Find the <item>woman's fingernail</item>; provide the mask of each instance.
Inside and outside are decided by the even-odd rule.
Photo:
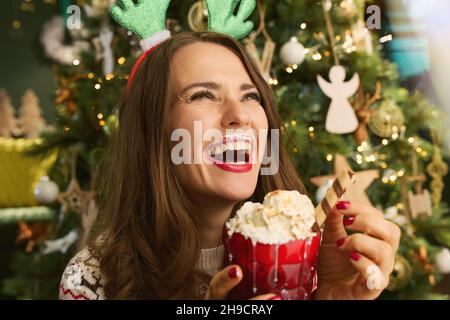
[[[238,277],[238,271],[237,267],[233,267],[233,268],[229,270],[228,274],[231,279],[234,279]]]
[[[277,296],[274,296],[268,299],[269,300],[282,300],[280,296],[276,295]]]
[[[350,256],[350,258],[354,261],[359,261],[361,257],[361,255],[356,252],[351,252],[349,256]]]
[[[350,206],[350,202],[348,201],[338,201],[336,204],[336,209],[341,210],[347,210]]]
[[[356,217],[354,216],[345,216],[343,219],[343,224],[344,226],[348,226],[354,223]]]
[[[337,242],[336,240],[336,245],[339,247],[341,247],[344,243],[346,241],[346,237],[345,237],[341,239],[340,238]]]

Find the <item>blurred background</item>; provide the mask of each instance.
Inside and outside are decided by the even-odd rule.
[[[282,133],[283,140],[315,202],[319,203],[335,175],[349,166],[356,172],[363,192],[348,195],[349,199],[374,204],[403,229],[403,236],[388,290],[382,294],[381,299],[448,299],[450,292],[450,217],[448,207],[450,196],[449,162],[450,78],[450,0],[257,0],[257,9],[251,18],[255,23],[255,32],[242,41],[274,91],[283,121]],[[139,39],[116,24],[107,14],[113,0],[3,0],[0,5],[0,143],[0,299],[56,299],[58,295],[60,277],[67,262],[83,245],[98,214],[95,203],[101,196],[95,190],[109,137],[118,125],[116,114],[131,67],[141,52]],[[348,101],[355,113],[357,125],[336,115],[327,117],[333,96],[318,82],[318,75],[330,83],[329,70],[336,65],[344,67],[347,82],[357,73],[361,81]],[[179,0],[171,2],[166,27],[174,33],[207,28],[207,11],[202,0]],[[336,125],[344,129],[336,133]],[[286,140],[288,133],[293,142]]]

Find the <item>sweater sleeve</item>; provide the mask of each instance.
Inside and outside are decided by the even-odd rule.
[[[104,292],[104,280],[100,270],[100,265],[98,257],[89,248],[85,248],[74,256],[67,265],[62,276],[59,288],[59,298],[62,300],[101,300],[106,299]]]

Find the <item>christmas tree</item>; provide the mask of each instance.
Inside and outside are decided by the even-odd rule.
[[[21,105],[19,111],[19,115],[18,123],[21,134],[28,138],[34,138],[38,137],[45,126],[45,121],[41,115],[41,109],[39,105],[39,101],[36,95],[33,90],[29,89],[24,94],[21,101]]]
[[[372,1],[356,0],[258,0],[258,9],[252,18],[258,28],[243,43],[273,89],[284,124],[281,129],[283,140],[305,184],[318,203],[329,183],[342,168],[350,168],[359,175],[360,188],[348,197],[372,203],[403,229],[402,239],[389,287],[380,298],[399,299],[448,298],[434,290],[449,263],[450,221],[447,204],[441,201],[443,182],[447,169],[443,159],[448,158],[448,150],[441,150],[442,137],[445,133],[439,109],[427,101],[423,93],[402,88],[396,65],[385,58],[385,50],[391,38],[381,30],[369,30],[367,10]],[[72,61],[55,57],[55,75],[59,86],[55,100],[58,115],[54,130],[43,134],[43,144],[34,152],[39,153],[59,149],[60,155],[51,176],[62,186],[68,187],[69,180],[78,182],[85,191],[95,184],[107,142],[116,125],[116,108],[122,97],[131,67],[141,52],[138,39],[112,21],[108,13],[109,1],[77,1],[82,9],[82,27],[78,30],[68,30],[67,37],[75,44],[69,48]],[[69,251],[43,254],[46,245],[42,244],[29,254],[18,251],[12,263],[14,272],[4,283],[3,290],[7,295],[25,298],[55,298],[58,292],[56,285],[66,263],[77,249],[74,244]],[[169,8],[167,25],[173,33],[207,28],[207,14],[204,3],[200,1],[174,1]],[[60,239],[79,227],[90,202],[82,199],[83,207],[75,208],[64,201],[58,227],[47,239]],[[33,272],[48,267],[46,277],[35,277]],[[338,85],[346,87],[345,92],[337,90]],[[343,109],[350,116],[342,118]],[[46,41],[57,41],[43,36]],[[73,194],[73,189],[69,188],[68,194]]]
[[[4,89],[0,89],[0,137],[4,137],[8,138],[13,135],[17,127],[15,115],[14,116],[15,111],[11,103],[11,100],[7,93]]]

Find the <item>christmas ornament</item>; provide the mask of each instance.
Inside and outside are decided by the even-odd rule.
[[[50,180],[48,176],[44,176],[40,178],[40,181],[36,186],[34,190],[34,194],[36,199],[39,204],[50,204],[57,200],[58,198],[59,193],[59,189],[58,185],[54,182]]]
[[[430,196],[428,190],[423,190],[423,184],[426,180],[425,175],[419,173],[417,156],[416,152],[417,146],[416,142],[412,144],[411,149],[412,175],[404,175],[402,178],[400,188],[402,202],[404,205],[404,209],[406,214],[410,219],[414,219],[420,216],[432,216],[432,209]],[[414,192],[409,190],[409,183],[414,183],[415,188]]]
[[[281,48],[280,53],[280,57],[282,61],[285,65],[299,65],[304,61],[305,57],[305,50],[304,46],[300,43],[298,41],[297,37],[291,37],[289,41],[284,44]]]
[[[359,202],[364,204],[371,205],[371,203],[365,191],[378,176],[378,170],[367,170],[363,171],[354,172],[356,182],[348,187],[345,194],[342,198],[346,200]],[[329,179],[334,179],[344,172],[352,171],[352,169],[344,156],[337,153],[334,158],[334,175],[324,176],[311,178],[312,183],[317,186],[321,186],[325,184]]]
[[[206,31],[208,28],[208,11],[204,4],[204,0],[199,0],[194,3],[191,7],[188,13],[188,18],[187,16],[189,26],[192,31],[197,32],[202,31]]]
[[[356,111],[356,115],[359,123],[357,128],[353,135],[357,144],[360,145],[364,141],[368,141],[369,137],[368,133],[367,126],[371,120],[374,112],[368,108],[381,98],[381,83],[377,80],[376,86],[376,90],[373,96],[368,95],[370,94],[365,94],[363,86],[360,86],[357,93],[354,104],[354,108]]]
[[[41,115],[41,109],[39,105],[39,101],[36,95],[32,89],[28,89],[22,97],[21,102],[21,106],[19,110],[20,115],[18,119],[18,131],[22,135],[26,137],[31,139],[39,137],[40,133],[45,129],[46,124],[44,120]]]
[[[111,44],[113,37],[113,33],[111,29],[107,27],[103,27],[101,31],[99,36],[99,40],[102,46],[103,70],[104,75],[106,75],[111,74],[114,70],[114,56]]]
[[[14,116],[15,111],[13,106],[12,106],[10,98],[5,89],[0,89],[0,137],[10,138],[17,131],[17,127],[15,115]]]
[[[70,182],[67,190],[59,195],[59,201],[62,205],[61,211],[65,213],[69,210],[73,211],[79,214],[83,214],[86,210],[93,195],[93,193],[88,191],[83,191],[80,187],[78,182],[74,177]]]
[[[274,53],[275,49],[275,44],[272,40],[265,27],[265,5],[263,1],[259,0],[258,3],[258,10],[260,18],[260,24],[259,28],[248,37],[245,42],[246,50],[248,54],[252,57],[262,75],[267,82],[269,82],[270,76],[270,71],[272,63]],[[256,38],[262,33],[265,39],[265,40],[262,58],[260,56],[256,47],[255,42]]]
[[[404,123],[405,119],[401,108],[396,105],[393,101],[389,100],[385,100],[378,109],[374,113],[370,122],[369,123],[369,127],[372,132],[378,136],[384,138],[389,138],[395,133],[399,132],[401,127]]]
[[[54,240],[50,240],[44,241],[44,248],[42,253],[46,255],[52,253],[56,252],[60,252],[61,254],[65,254],[68,250],[75,242],[78,238],[78,231],[74,230],[72,231],[71,231],[65,236],[61,238]]]
[[[432,161],[426,168],[427,173],[432,177],[432,182],[431,180],[430,186],[432,193],[434,208],[438,209],[440,205],[441,200],[443,191],[445,186],[443,181],[443,177],[447,176],[448,170],[448,166],[442,159],[441,152],[436,136],[436,132],[432,133],[433,138],[434,152],[432,159]]]
[[[315,197],[316,203],[320,203],[325,197],[327,190],[331,187],[333,183],[333,179],[328,179],[325,183],[324,185],[320,186],[317,190],[315,194]]]
[[[59,16],[53,16],[44,26],[40,37],[40,41],[44,49],[45,55],[49,58],[63,65],[72,65],[75,60],[79,58],[79,53],[89,47],[88,43],[84,41],[74,41],[72,45],[64,45],[64,32],[65,34],[64,18]]]
[[[385,210],[384,215],[385,219],[389,220],[400,226],[403,226],[409,223],[408,219],[403,215],[400,215],[399,212],[398,208],[395,206],[391,207],[390,207]]]
[[[403,255],[397,254],[395,258],[394,267],[390,277],[389,286],[388,284],[387,290],[392,291],[397,291],[407,286],[411,279],[412,275],[412,268],[408,261]]]
[[[27,223],[23,222],[19,222],[18,226],[19,228],[19,233],[16,238],[16,245],[21,243],[26,242],[25,252],[31,253],[36,245],[41,241],[47,237],[49,233],[49,229],[47,224],[43,223],[36,223],[28,225]]]
[[[450,272],[450,251],[448,248],[444,248],[436,254],[435,259],[437,268],[440,273],[445,274],[449,274]]]
[[[345,68],[339,65],[337,65],[332,67],[329,73],[329,76],[331,83],[326,81],[319,74],[317,78],[319,86],[324,93],[332,100],[327,114],[326,123],[326,130],[331,133],[340,134],[344,134],[354,132],[358,126],[358,120],[353,109],[348,100],[356,91],[358,89],[360,82],[359,76],[356,72],[350,81],[345,82],[346,73]]]

